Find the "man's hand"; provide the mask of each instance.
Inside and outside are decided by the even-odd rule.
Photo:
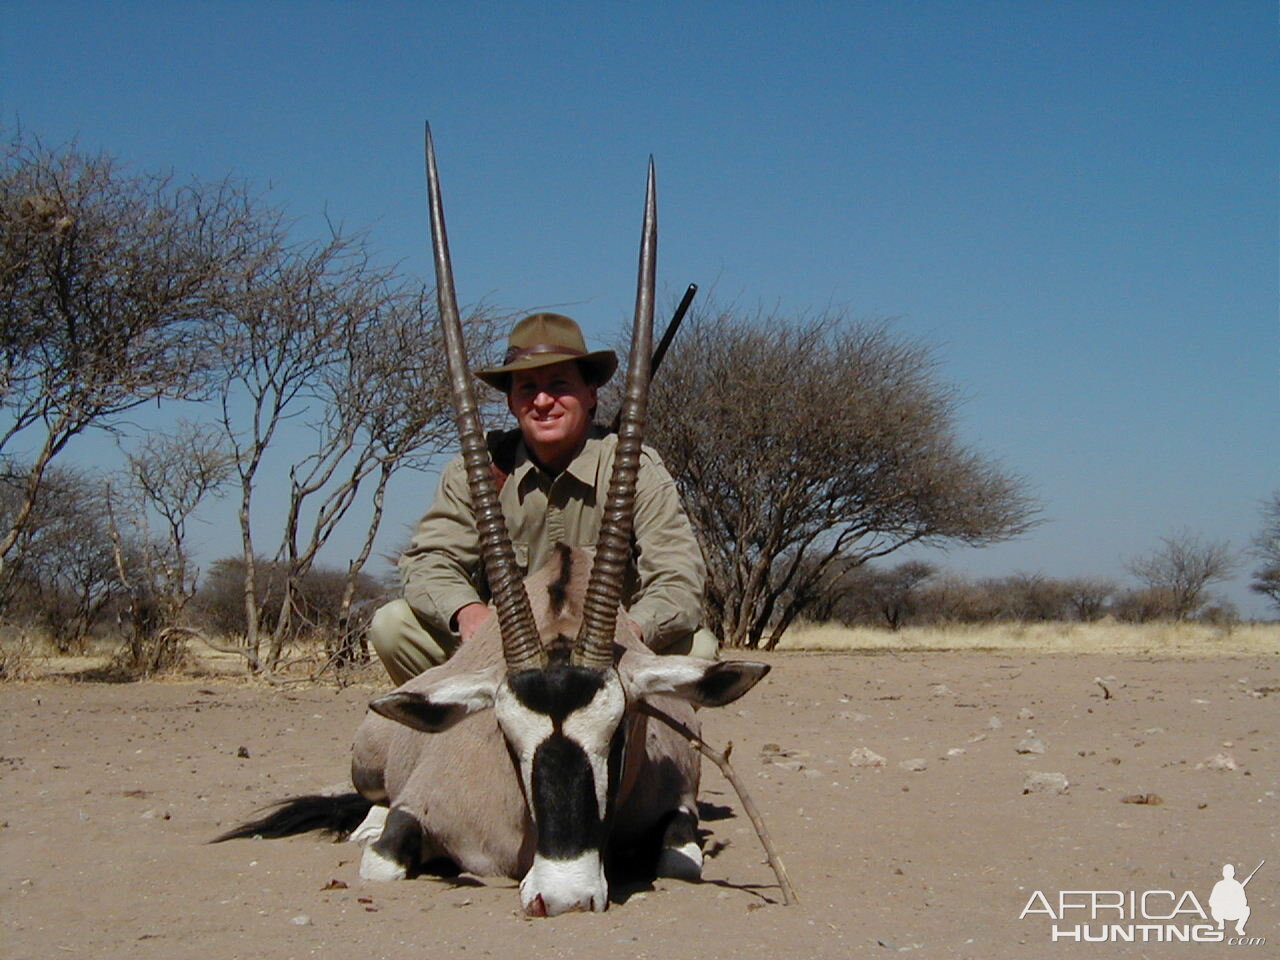
[[[466,643],[492,615],[488,606],[478,602],[474,602],[461,607],[454,615],[461,642]]]

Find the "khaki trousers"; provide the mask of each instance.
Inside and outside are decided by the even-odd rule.
[[[405,600],[397,599],[376,609],[368,629],[368,638],[394,683],[398,686],[427,669],[444,663],[457,650],[458,640],[453,634],[442,635],[423,624]],[[711,632],[701,627],[696,632],[666,648],[663,654],[681,654],[710,659],[718,659],[718,642]]]

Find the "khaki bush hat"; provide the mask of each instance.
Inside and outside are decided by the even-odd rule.
[[[618,364],[617,355],[611,350],[588,352],[580,327],[572,318],[553,313],[537,313],[521,319],[513,328],[509,338],[509,346],[502,366],[475,371],[475,376],[504,393],[508,392],[511,373],[572,360],[578,362],[588,383],[597,386],[605,384],[615,372]]]

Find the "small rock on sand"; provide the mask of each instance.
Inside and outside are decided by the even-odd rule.
[[[865,747],[857,747],[851,753],[849,757],[850,764],[855,767],[867,767],[876,768],[886,766],[886,758]]]
[[[1222,753],[1218,753],[1197,764],[1197,769],[1206,769],[1220,771],[1234,771],[1239,768],[1239,764],[1230,754]]]
[[[1055,772],[1029,772],[1024,779],[1023,794],[1038,793],[1064,794],[1068,789],[1068,780],[1064,774]]]

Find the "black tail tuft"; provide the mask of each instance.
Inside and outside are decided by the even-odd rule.
[[[324,831],[341,836],[351,833],[362,821],[374,804],[357,793],[347,793],[336,795],[306,795],[284,800],[270,808],[268,813],[259,818],[244,823],[213,839],[211,843],[258,836],[270,839],[285,837],[316,830]]]

